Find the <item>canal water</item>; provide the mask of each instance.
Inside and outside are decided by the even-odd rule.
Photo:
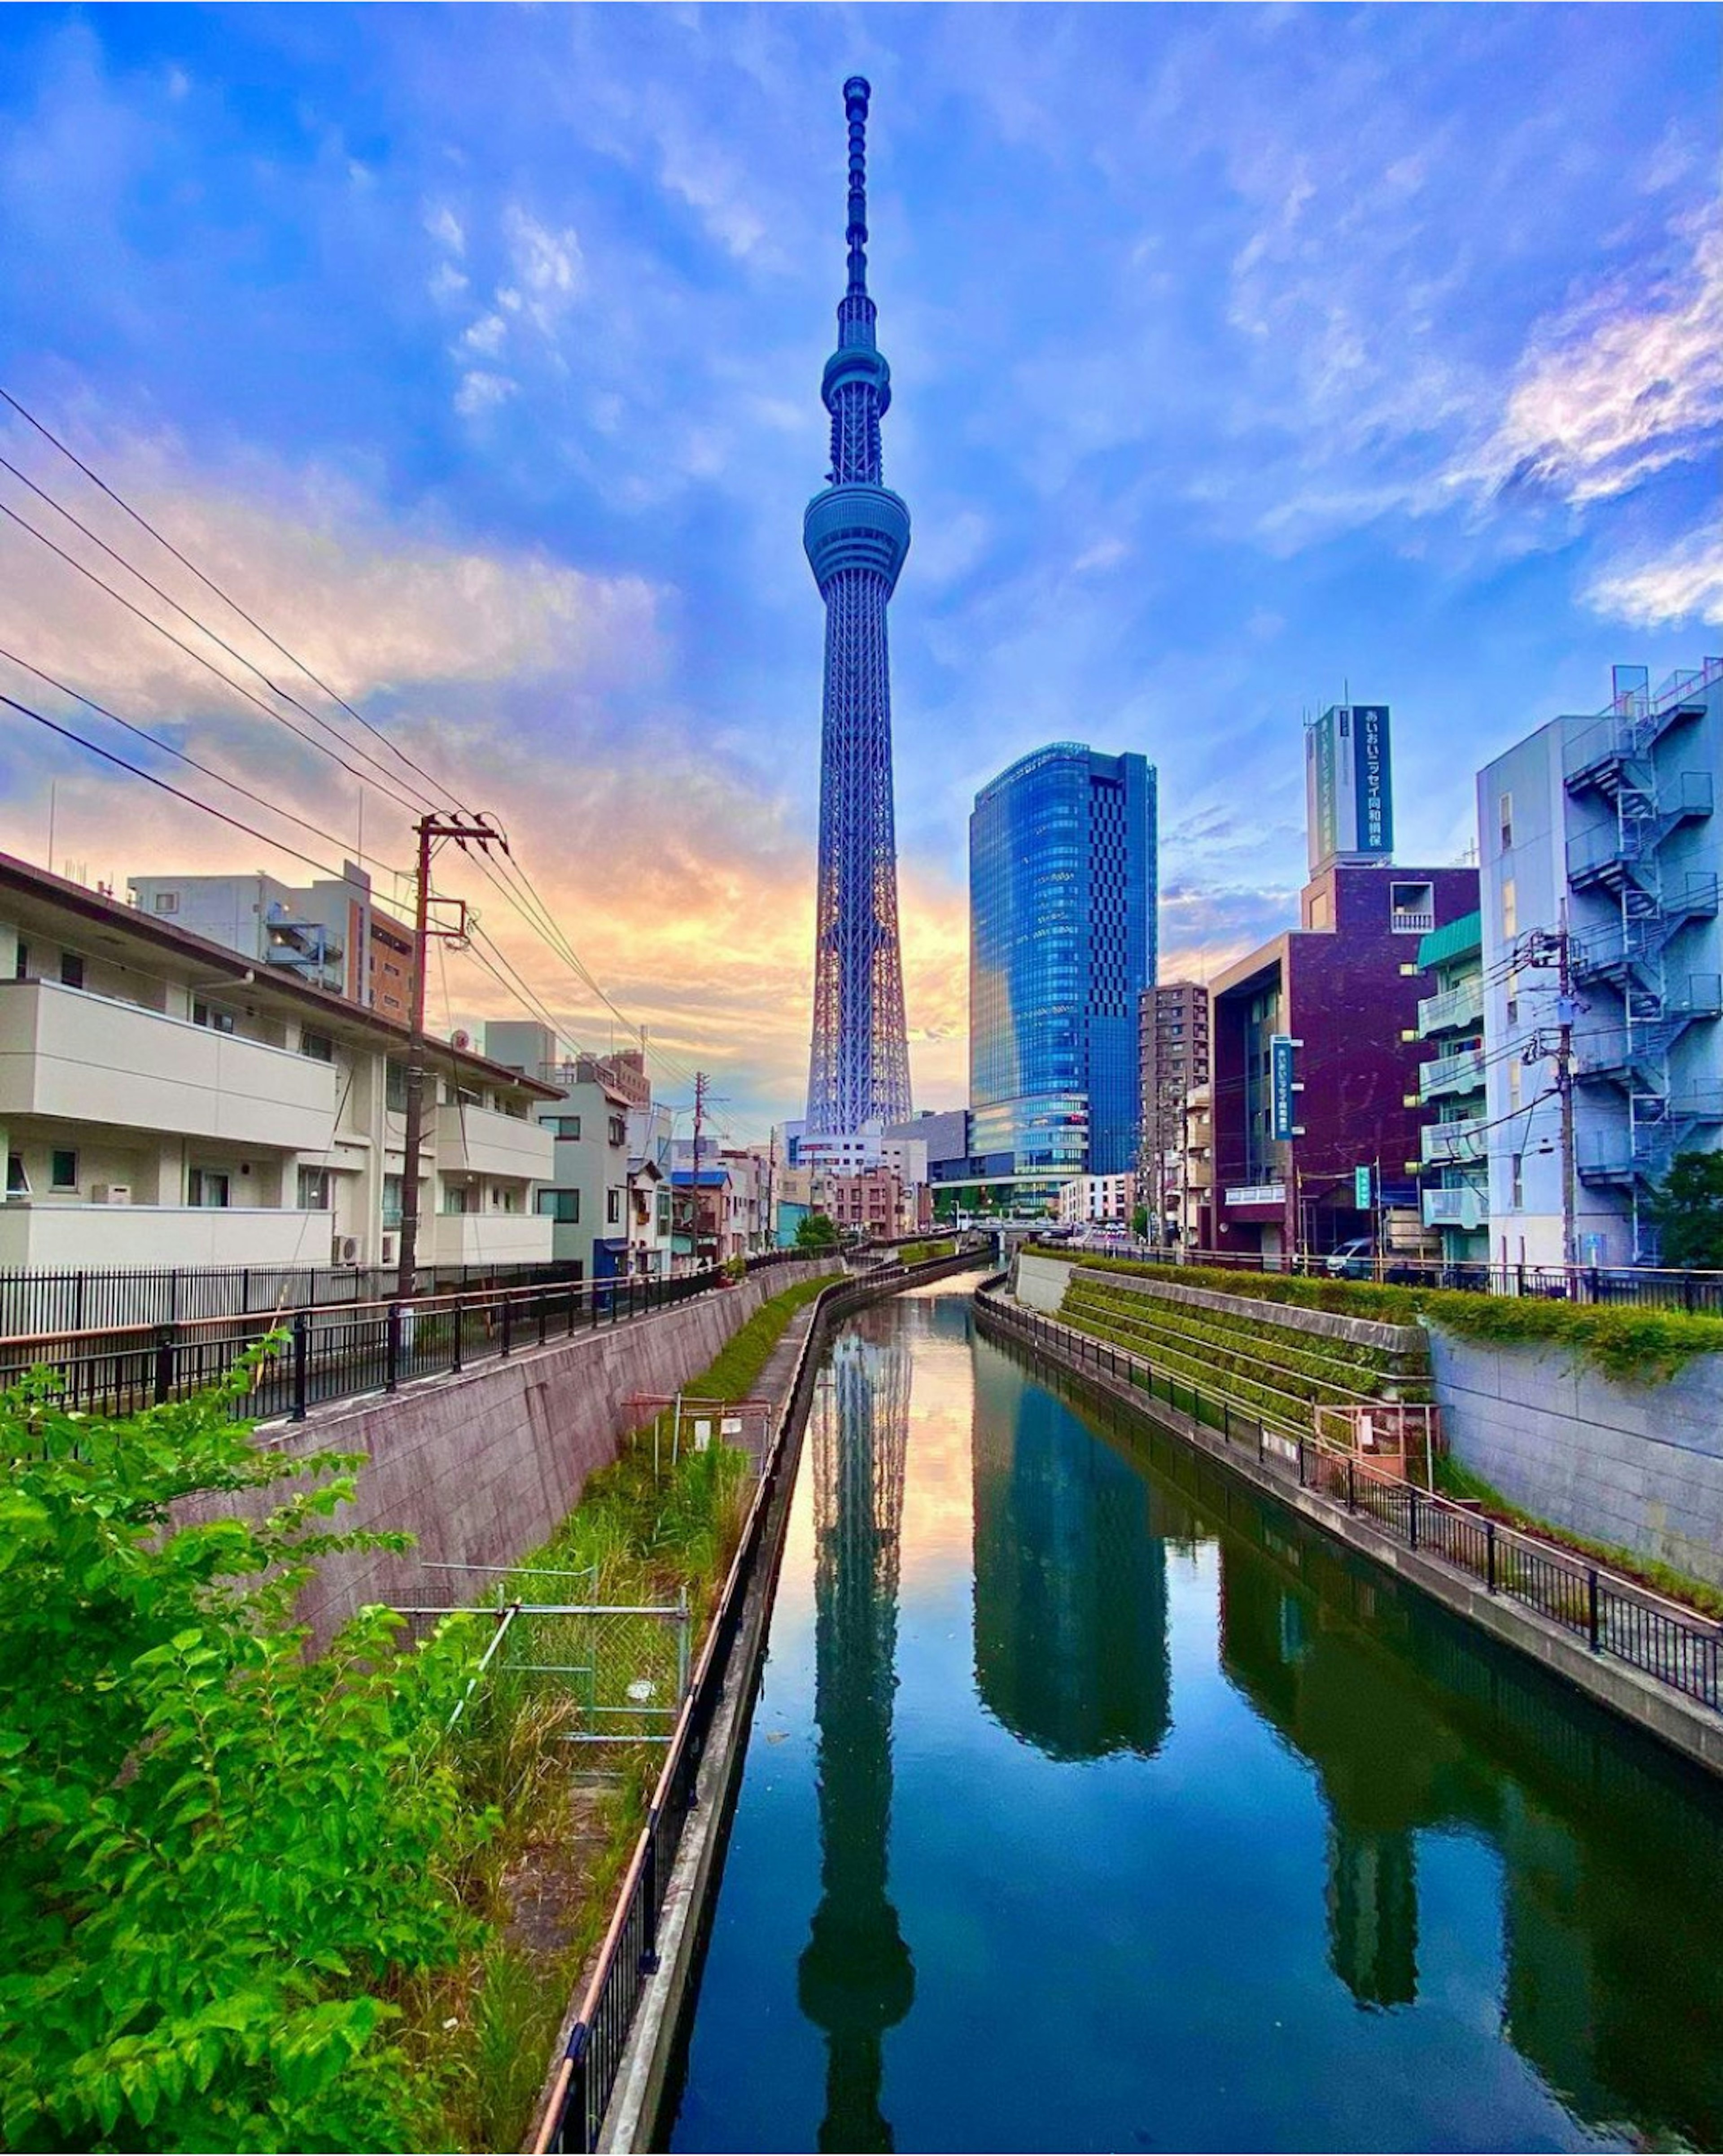
[[[943,1287],[875,1306],[833,1341],[807,1432],[761,1690],[666,2134],[674,2150],[1458,2150],[1723,2148],[1723,1805],[1715,1785],[1191,1455],[976,1332],[966,1296]]]

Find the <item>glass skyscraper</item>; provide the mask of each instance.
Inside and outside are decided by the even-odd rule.
[[[1083,1173],[1120,1173],[1135,1167],[1140,1110],[1137,1019],[1139,993],[1155,982],[1156,965],[1156,773],[1141,754],[1099,755],[1081,743],[1055,743],[1026,756],[978,793],[970,822],[970,1094],[973,1151],[986,1178],[1052,1187]]]

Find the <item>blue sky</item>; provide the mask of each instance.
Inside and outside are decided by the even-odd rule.
[[[1720,645],[1717,439],[1723,420],[1723,241],[1715,197],[1720,56],[1709,8],[1460,8],[8,9],[0,14],[0,263],[9,325],[2,379],[429,768],[499,813],[587,963],[681,1061],[713,1068],[738,1129],[795,1108],[805,1077],[822,619],[799,546],[800,510],[826,467],[818,384],[842,278],[843,76],[869,74],[872,275],[895,387],[885,458],[916,527],[892,619],[906,963],[918,1101],[962,1097],[966,816],[976,786],[1047,738],[1143,750],[1161,769],[1164,973],[1211,965],[1285,922],[1303,869],[1300,713],[1350,691],[1394,706],[1400,857],[1448,860],[1469,840],[1475,764],[1556,711],[1600,706],[1612,660],[1667,670]],[[0,531],[0,642],[291,803],[351,848],[357,791],[8,526]],[[57,853],[98,875],[270,864],[264,851],[49,746],[20,720],[0,740],[0,844],[41,859],[54,776]],[[589,997],[494,905],[486,925],[582,1039],[608,1038]],[[131,553],[137,542],[17,423],[0,449]],[[470,961],[450,959],[446,1012],[459,1022],[507,1006]],[[404,860],[404,814],[371,803],[366,848]],[[156,557],[163,586],[210,618],[212,604]]]

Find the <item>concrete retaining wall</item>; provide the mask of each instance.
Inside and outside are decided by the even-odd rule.
[[[403,1388],[398,1394],[335,1404],[298,1424],[273,1425],[262,1440],[295,1455],[328,1450],[367,1454],[355,1503],[343,1507],[333,1524],[340,1529],[409,1529],[419,1537],[412,1553],[361,1552],[322,1559],[299,1613],[320,1640],[363,1604],[437,1604],[477,1600],[477,1579],[424,1570],[425,1563],[507,1565],[544,1539],[577,1504],[588,1476],[615,1459],[623,1434],[645,1417],[625,1404],[630,1394],[672,1394],[706,1367],[763,1302],[802,1279],[840,1273],[836,1261],[809,1261],[766,1267],[730,1289],[712,1291],[660,1312]],[[229,1496],[181,1512],[183,1520],[231,1515],[236,1502]]]
[[[1628,1385],[1610,1381],[1560,1348],[1474,1342],[1430,1327],[1432,1365],[1447,1440],[1453,1455],[1526,1511],[1571,1532],[1618,1546],[1723,1587],[1723,1353],[1695,1358],[1666,1384]]]

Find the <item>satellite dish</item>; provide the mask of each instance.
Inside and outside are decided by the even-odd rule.
[[[450,1046],[457,1051],[467,1051],[472,1047],[471,1035],[465,1029],[457,1029],[450,1035]]]

